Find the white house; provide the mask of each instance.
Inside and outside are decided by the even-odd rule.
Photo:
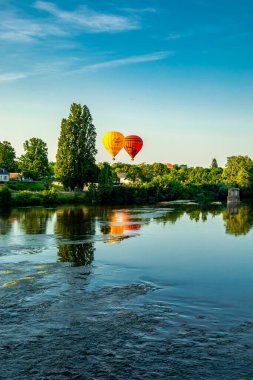
[[[120,183],[128,185],[126,184],[129,184],[133,182],[131,181],[127,179],[126,180],[127,174],[128,173],[118,172],[116,174],[120,181]]]
[[[9,182],[9,175],[8,171],[7,171],[4,169],[0,169],[0,182]]]

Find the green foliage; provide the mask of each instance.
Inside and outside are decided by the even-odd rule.
[[[0,208],[9,208],[11,204],[11,198],[12,198],[10,190],[9,190],[7,185],[4,185],[0,191]]]
[[[47,189],[47,187],[45,181],[39,182],[27,182],[17,181],[15,182],[9,182],[8,185],[9,189],[17,191],[42,191]]]
[[[247,156],[232,156],[227,158],[227,162],[226,167],[223,171],[222,178],[225,184],[232,186],[237,186],[241,188],[248,189],[252,186],[253,176],[253,162],[251,158]]]
[[[100,165],[100,171],[98,176],[98,180],[99,186],[98,184],[97,198],[99,202],[106,203],[110,203],[113,186],[114,180],[114,174],[111,167],[109,163],[105,162],[104,163]]]
[[[71,188],[73,191],[75,187],[82,189],[85,183],[92,182],[97,170],[95,164],[95,156],[97,152],[95,147],[96,137],[95,127],[92,122],[92,117],[88,108],[86,105],[82,106],[79,104],[73,103],[70,108],[70,113],[68,119],[62,119],[60,136],[58,140],[58,147],[56,159],[55,173],[56,177],[62,181],[65,188]]]
[[[105,186],[111,189],[112,189],[114,181],[114,175],[111,167],[109,163],[105,162],[104,163],[100,165],[100,171],[98,177],[98,182],[100,186]]]
[[[49,162],[49,175],[50,177],[54,177],[55,175],[55,162]]]
[[[14,193],[12,205],[15,206],[37,206],[42,204],[42,195],[39,193],[34,193],[27,191],[21,191],[15,194]]]
[[[16,159],[16,155],[15,151],[10,142],[6,141],[2,141],[4,142],[0,142],[0,168],[4,168],[5,169],[9,172],[15,172],[17,169],[17,164],[15,160]]]
[[[49,168],[48,157],[47,146],[45,142],[38,138],[31,138],[30,140],[26,140],[23,146],[24,146],[25,154],[20,157],[19,162],[19,167],[23,174],[27,178],[31,178],[34,180],[39,180],[46,176],[48,176],[50,172]]]
[[[167,201],[183,199],[192,199],[202,203],[209,201],[226,199],[228,187],[222,180],[223,168],[201,168],[203,167],[189,168],[183,166],[171,169],[160,163],[134,165],[119,163],[114,163],[111,167],[115,175],[120,172],[126,174],[126,178],[131,182],[126,186],[122,185],[114,186],[108,191],[101,191],[101,186],[90,186],[88,198],[91,203],[111,203],[115,204],[130,203],[134,204],[153,203],[160,201]],[[109,164],[106,170],[109,170]],[[106,178],[106,174],[102,175]],[[102,168],[103,164],[99,166]]]
[[[42,200],[44,204],[48,205],[53,204],[57,204],[58,202],[58,195],[57,191],[53,188],[52,189],[43,191],[42,196],[43,194],[43,200]]]

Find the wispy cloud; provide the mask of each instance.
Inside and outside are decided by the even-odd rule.
[[[201,36],[213,35],[217,35],[215,34],[220,33],[220,29],[218,26],[214,25],[207,25],[203,26],[198,26],[191,30],[178,32],[172,31],[169,35],[165,37],[165,40],[176,40],[186,38]]]
[[[158,11],[154,8],[150,7],[146,7],[146,8],[118,8],[121,12],[122,11],[129,13],[141,14],[142,13],[155,13]]]
[[[134,17],[126,17],[118,15],[102,13],[91,10],[84,6],[74,11],[66,11],[59,8],[54,4],[50,2],[40,1],[36,1],[34,5],[36,9],[45,11],[47,12],[56,18],[56,20],[66,23],[74,25],[76,27],[83,27],[86,31],[95,33],[104,32],[120,32],[138,29],[140,28],[140,24],[138,20]]]
[[[178,33],[170,33],[166,38],[166,40],[176,40],[182,38],[182,34]]]
[[[37,39],[52,35],[53,36],[63,36],[67,33],[60,27],[56,25],[46,22],[38,21],[36,22],[28,18],[18,16],[14,13],[6,12],[2,16],[2,20],[0,26],[0,39],[9,41],[18,42],[31,42]]]
[[[28,75],[25,73],[21,73],[21,72],[19,73],[0,73],[0,82],[14,81],[20,79],[26,78]]]
[[[49,75],[58,75],[72,75],[79,74],[83,72],[94,72],[105,69],[115,68],[128,65],[138,64],[151,62],[163,60],[169,56],[174,55],[174,52],[166,51],[162,51],[144,55],[125,57],[120,59],[116,59],[88,65],[81,67],[82,62],[75,62],[75,58],[71,58],[64,61],[46,62],[38,64],[33,65],[22,72],[10,72],[0,73],[0,82],[8,82],[35,77]],[[80,67],[73,69],[73,65],[77,65],[76,64]]]
[[[166,59],[169,55],[174,55],[174,52],[163,51],[161,52],[157,52],[150,54],[135,56],[112,60],[94,64],[89,65],[84,67],[82,70],[95,71],[103,69],[112,68],[128,65],[158,61]]]
[[[141,28],[138,18],[132,15],[125,16],[101,13],[91,10],[86,7],[81,7],[73,11],[66,11],[59,8],[54,4],[50,2],[40,1],[36,1],[33,7],[39,11],[44,11],[42,17],[33,18],[27,14],[23,13],[12,7],[8,9],[2,10],[0,28],[0,40],[28,43],[38,41],[50,36],[57,37],[71,36],[74,33],[78,34],[85,32],[93,33],[104,32],[120,32],[133,30]]]

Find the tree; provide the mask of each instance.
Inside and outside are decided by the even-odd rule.
[[[105,162],[104,163],[100,165],[100,171],[98,177],[99,186],[98,189],[98,195],[99,201],[101,201],[106,202],[110,200],[113,188],[113,184],[115,176],[111,167],[109,163]]]
[[[100,164],[100,171],[98,177],[99,186],[100,185],[112,189],[114,180],[115,179],[114,174],[111,167],[109,163],[105,162],[102,164]]]
[[[0,142],[0,167],[5,169],[10,172],[15,171],[17,167],[16,160],[15,162],[16,156],[16,155],[15,151],[10,142],[6,141],[2,141],[4,142]]]
[[[60,135],[58,141],[58,147],[56,159],[55,175],[63,182],[65,188],[70,187],[72,190],[76,187],[82,189],[85,183],[91,182],[97,170],[95,164],[95,156],[97,152],[95,145],[96,141],[96,132],[95,127],[92,122],[92,117],[88,108],[86,105],[82,106],[79,104],[73,103],[70,108],[70,113],[68,119],[62,119]]]
[[[19,167],[25,177],[29,177],[35,180],[38,180],[50,174],[48,159],[48,151],[46,143],[42,140],[38,138],[31,138],[30,140],[26,140],[23,146],[24,146],[25,154],[20,157],[19,162]]]
[[[251,185],[251,176],[249,171],[248,171],[244,168],[240,168],[237,174],[236,179],[238,186],[241,188],[249,189]]]
[[[247,156],[232,156],[227,158],[227,162],[226,167],[223,171],[222,177],[225,184],[232,185],[236,185],[243,188],[248,188],[251,186],[253,178],[253,162],[251,158]]]
[[[211,168],[218,168],[218,164],[216,158],[214,158],[212,159]]]

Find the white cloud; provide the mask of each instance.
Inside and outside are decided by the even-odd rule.
[[[22,18],[13,13],[5,12],[2,16],[2,20],[0,26],[0,40],[6,40],[15,42],[31,42],[39,38],[45,37],[49,35],[56,36],[62,36],[66,34],[63,29],[56,25],[46,22],[38,21],[37,23],[27,18]]]
[[[0,40],[28,43],[40,40],[49,36],[56,36],[60,37],[70,35],[74,32],[78,33],[83,32],[90,32],[94,33],[103,32],[121,32],[129,30],[139,29],[140,25],[137,19],[133,16],[129,17],[100,13],[90,10],[84,6],[71,12],[59,9],[56,5],[50,2],[40,1],[36,1],[34,7],[38,10],[46,12],[50,14],[36,19],[23,14],[12,8],[2,11],[0,27]]]
[[[151,62],[158,61],[165,59],[169,56],[175,54],[172,52],[166,51],[162,51],[149,54],[136,56],[127,57],[119,59],[116,59],[88,65],[78,69],[71,69],[72,64],[76,63],[80,66],[80,62],[76,61],[73,57],[69,59],[64,61],[46,62],[38,64],[33,65],[25,72],[14,72],[0,73],[0,82],[8,82],[17,80],[21,79],[25,79],[29,77],[35,77],[49,75],[57,73],[57,75],[74,75],[82,72],[95,71],[119,67],[129,65]]]
[[[86,66],[83,70],[96,71],[101,69],[112,68],[133,64],[143,63],[157,61],[165,59],[170,55],[172,55],[175,53],[166,51],[164,52],[157,52],[150,54],[142,55],[138,56],[134,56],[118,59],[103,62],[90,65]]]
[[[28,76],[26,73],[0,73],[0,82],[12,81],[25,78]]]
[[[71,24],[75,27],[84,28],[86,31],[95,33],[102,32],[119,32],[138,29],[141,27],[137,19],[133,17],[126,17],[118,15],[99,13],[95,11],[91,10],[84,6],[74,11],[65,11],[60,9],[54,4],[50,2],[36,1],[34,5],[35,8],[41,10],[45,11],[54,16],[57,20],[62,22]]]

